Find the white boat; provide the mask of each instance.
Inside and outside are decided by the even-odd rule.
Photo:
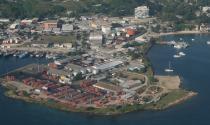
[[[181,46],[179,45],[174,45],[174,48],[179,49],[181,49]]]
[[[195,41],[195,39],[192,39],[192,41]]]
[[[165,72],[174,72],[173,68],[172,70],[171,67],[171,63],[169,61],[169,66],[166,70],[165,68]]]
[[[180,58],[182,56],[175,54],[177,55],[172,56],[175,58]]]
[[[185,56],[187,55],[183,52],[179,52],[179,55],[181,56]]]
[[[210,45],[210,41],[207,41],[207,44]]]
[[[176,42],[178,43],[174,44],[174,48],[178,49],[187,48],[189,45],[185,42]]]

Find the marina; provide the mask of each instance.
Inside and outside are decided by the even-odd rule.
[[[59,53],[55,53],[39,52],[34,52],[20,51],[16,50],[10,51],[0,50],[0,57],[5,57],[5,58],[9,57],[13,57],[11,56],[18,58],[23,58],[28,57],[35,58],[33,57],[39,58],[54,59],[56,59],[64,56],[64,55]]]

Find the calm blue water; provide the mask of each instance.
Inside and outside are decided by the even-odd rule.
[[[182,86],[187,89],[199,92],[199,95],[190,100],[189,100],[184,103],[163,111],[154,112],[148,111],[141,111],[129,113],[124,115],[116,116],[94,116],[86,114],[81,113],[77,113],[63,112],[58,110],[50,109],[44,106],[33,104],[29,104],[24,102],[10,99],[2,95],[4,89],[0,88],[0,125],[21,125],[25,124],[32,125],[100,125],[106,125],[110,124],[115,125],[210,125],[210,59],[210,46],[206,45],[205,41],[210,40],[210,36],[204,35],[200,36],[200,35],[188,35],[184,36],[172,36],[164,38],[170,40],[175,40],[181,37],[185,40],[189,41],[191,45],[187,50],[182,50],[187,54],[186,57],[178,59],[174,59],[173,56],[176,52],[172,47],[156,45],[154,46],[148,56],[149,56],[152,62],[155,69],[156,74],[165,74],[163,70],[167,67],[170,60],[175,71],[174,74],[179,75],[182,77],[183,82]],[[0,73],[4,72],[25,64],[37,61],[31,59],[17,60],[13,58],[5,60],[0,59]],[[190,42],[192,37],[196,40],[194,42]]]

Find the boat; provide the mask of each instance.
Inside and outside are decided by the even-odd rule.
[[[207,41],[207,44],[210,45],[210,41]]]
[[[16,52],[12,55],[15,57],[17,57],[20,53],[21,52]]]
[[[166,70],[165,68],[165,72],[174,72],[173,68],[172,70],[171,67],[171,63],[169,61],[169,66]]]
[[[32,53],[31,52],[30,57],[34,57],[34,54]]]
[[[178,43],[174,44],[174,48],[178,49],[187,48],[189,45],[185,42],[176,42]]]
[[[195,39],[190,39],[193,41],[195,41]]]
[[[185,56],[187,55],[183,52],[179,52],[179,55],[181,56]]]
[[[177,55],[172,56],[175,58],[180,58],[182,56],[175,54]]]
[[[17,57],[22,58],[23,58],[27,56],[28,54],[28,52],[24,52],[22,53]]]
[[[49,59],[53,59],[54,55],[52,54],[46,54],[46,58]]]

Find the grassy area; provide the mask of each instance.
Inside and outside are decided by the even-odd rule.
[[[170,103],[172,103],[182,98],[187,96],[189,92],[190,91],[184,91],[186,90],[178,89],[180,90],[175,90],[171,92],[170,92],[161,98],[160,101],[159,101],[156,103],[155,103],[148,105],[148,107],[146,108],[153,109],[164,109],[168,107]]]
[[[72,34],[67,34],[69,35],[45,35],[40,37],[40,40],[35,41],[38,43],[51,43],[49,42],[57,43],[74,43],[76,41],[76,37]]]

